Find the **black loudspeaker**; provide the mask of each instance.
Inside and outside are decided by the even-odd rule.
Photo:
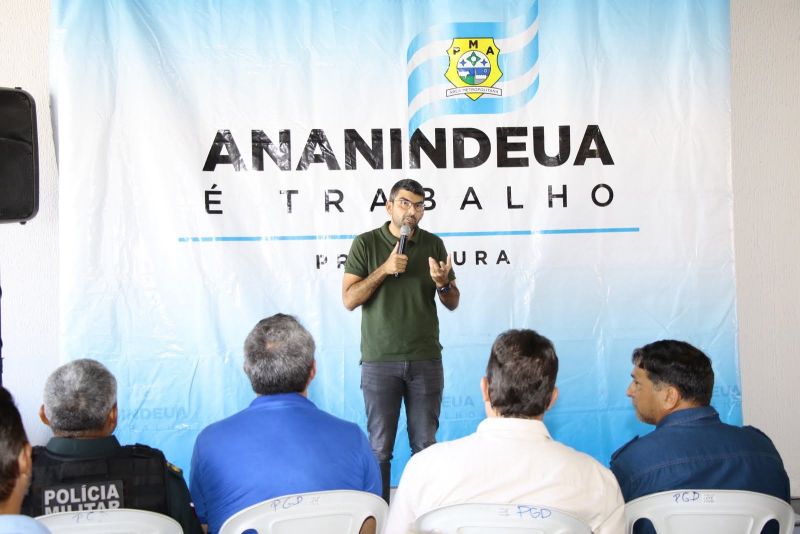
[[[0,222],[24,222],[34,217],[38,211],[39,193],[38,149],[35,102],[31,95],[20,89],[0,88]]]

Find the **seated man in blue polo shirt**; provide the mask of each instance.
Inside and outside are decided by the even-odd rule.
[[[191,465],[190,488],[199,518],[211,533],[218,532],[224,521],[240,510],[273,497],[296,493],[342,489],[366,491],[381,495],[380,471],[365,435],[357,425],[337,418],[317,408],[307,397],[307,389],[316,372],[314,356],[315,343],[308,331],[292,316],[278,314],[260,321],[245,340],[244,370],[257,396],[247,408],[204,429],[196,440]]]
[[[634,350],[632,381],[627,391],[639,419],[645,423],[656,425],[655,430],[643,437],[636,437],[611,455],[610,467],[618,481],[626,502],[648,494],[677,489],[719,489],[744,490],[768,494],[790,502],[789,480],[778,452],[769,438],[755,427],[738,427],[722,423],[717,412],[710,404],[714,382],[714,376],[710,359],[702,352],[688,343],[664,339]],[[650,525],[637,525],[635,533],[652,532]]]

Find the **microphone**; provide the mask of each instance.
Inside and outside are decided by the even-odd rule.
[[[400,231],[400,235],[398,251],[399,254],[405,254],[405,250],[406,248],[408,239],[411,232],[410,227],[406,224],[402,224]],[[400,273],[394,273],[395,278],[399,277]]]

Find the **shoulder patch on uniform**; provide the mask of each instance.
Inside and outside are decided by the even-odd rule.
[[[611,461],[613,461],[628,447],[633,443],[639,439],[639,435],[636,435],[636,436],[616,450],[612,455],[611,457]]]
[[[166,464],[167,468],[172,472],[178,475],[182,475],[182,469],[175,465],[167,461]]]

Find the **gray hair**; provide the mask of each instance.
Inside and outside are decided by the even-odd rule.
[[[314,361],[315,342],[309,332],[292,316],[279,313],[258,322],[247,337],[244,346],[244,371],[250,380],[254,392],[260,395],[297,392],[301,392],[306,389]]]
[[[107,368],[99,362],[91,359],[77,359],[58,368],[47,379],[44,391],[44,410],[53,431],[59,435],[67,437],[80,437],[86,433],[103,429],[108,415],[116,402],[117,383],[115,378]]]

